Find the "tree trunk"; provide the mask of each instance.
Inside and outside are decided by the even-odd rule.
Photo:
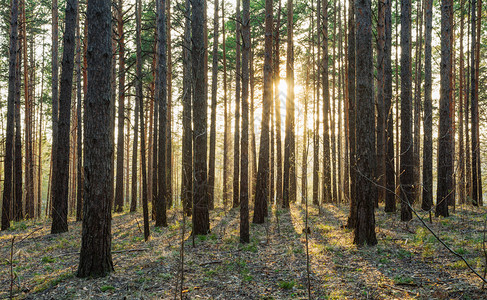
[[[237,0],[236,15],[236,66],[235,70],[236,74],[235,77],[236,81],[235,94],[235,112],[234,153],[233,195],[233,208],[240,206],[239,198],[240,194],[239,191],[240,169],[240,95],[241,71],[240,44],[241,32],[240,28],[241,24],[240,9],[240,0]]]
[[[192,46],[192,61],[194,96],[193,99],[193,154],[194,161],[193,200],[193,234],[197,235],[201,234],[206,235],[210,230],[208,205],[207,178],[207,97],[205,85],[206,85],[204,72],[206,72],[204,60],[205,53],[204,32],[204,0],[193,0],[192,3]]]
[[[167,118],[166,141],[166,179],[167,203],[166,207],[171,208],[173,204],[172,179],[172,164],[173,160],[172,149],[172,84],[172,54],[171,31],[171,27],[170,0],[166,0],[167,20],[167,87]]]
[[[281,115],[280,110],[281,104],[279,91],[278,87],[280,79],[280,39],[279,39],[281,20],[281,0],[279,0],[279,3],[276,27],[275,26],[274,33],[275,43],[274,66],[273,75],[274,73],[275,90],[274,97],[275,101],[276,135],[276,201],[279,205],[283,203],[283,174],[282,149],[281,126]]]
[[[51,230],[52,234],[60,233],[68,231],[67,217],[68,184],[69,175],[70,131],[71,105],[75,42],[75,36],[78,0],[69,0],[66,4],[65,30],[63,40],[63,55],[61,76],[59,106],[58,133],[57,155],[54,159],[58,168],[57,173],[55,173],[53,189],[53,218]]]
[[[231,172],[230,167],[230,162],[229,158],[230,154],[230,141],[231,143],[230,131],[231,127],[229,113],[229,105],[227,97],[227,73],[226,48],[225,25],[225,18],[224,1],[222,1],[222,23],[223,45],[222,43],[223,51],[223,69],[224,75],[223,79],[224,99],[223,98],[224,106],[224,138],[223,169],[223,203],[225,210],[228,204],[230,196],[230,191],[231,189],[229,177]]]
[[[124,160],[124,127],[125,117],[124,113],[125,107],[124,108],[125,98],[125,49],[123,25],[123,0],[118,0],[117,7],[117,34],[119,49],[119,68],[118,72],[119,78],[118,103],[118,127],[117,150],[116,178],[115,199],[115,212],[122,212],[124,204],[124,166],[123,168]]]
[[[88,83],[86,99],[86,108],[85,117],[86,129],[84,137],[84,167],[85,173],[84,188],[85,194],[80,260],[77,273],[77,277],[97,277],[106,275],[113,270],[113,266],[111,254],[111,194],[109,186],[111,182],[113,145],[110,134],[111,114],[110,110],[111,90],[111,61],[112,57],[111,32],[111,22],[110,1],[89,1],[87,11],[88,35],[88,49],[87,53],[88,73]]]
[[[17,75],[16,71],[18,52],[18,0],[12,0],[11,4],[10,17],[9,56],[8,98],[7,101],[7,117],[6,136],[5,147],[4,170],[4,185],[2,203],[2,213],[1,230],[7,230],[10,226],[10,222],[12,219],[11,211],[13,195],[12,176],[14,130],[14,111]]]
[[[459,116],[458,120],[459,128],[458,138],[459,142],[458,163],[459,169],[459,178],[458,182],[459,188],[459,199],[461,204],[464,204],[466,201],[465,184],[465,155],[464,132],[464,110],[465,84],[464,61],[464,46],[463,42],[464,38],[464,14],[465,0],[461,0],[460,9],[460,46],[459,69]]]
[[[318,24],[318,28],[322,28],[323,40],[321,44],[323,55],[322,60],[321,77],[323,93],[323,125],[324,123],[323,142],[324,151],[323,158],[323,187],[322,185],[323,193],[323,203],[330,203],[332,200],[332,195],[330,159],[330,138],[329,134],[330,128],[329,124],[330,104],[328,70],[328,64],[329,60],[328,55],[328,1],[322,1],[322,12],[323,16],[322,25]]]
[[[209,160],[208,187],[208,202],[209,208],[210,210],[214,209],[215,168],[216,136],[216,118],[217,106],[218,62],[218,24],[219,26],[218,17],[218,0],[215,0],[214,7],[214,28],[213,36],[214,40],[213,42],[212,65],[211,111],[210,139]]]
[[[349,0],[349,10],[348,23],[349,27],[348,46],[348,62],[349,66],[348,71],[348,103],[349,125],[348,123],[349,137],[350,173],[350,208],[348,217],[346,227],[350,229],[355,228],[357,220],[357,183],[356,160],[356,117],[355,108],[356,104],[355,95],[355,68],[356,58],[355,54],[356,48],[355,10],[355,1]]]
[[[404,51],[401,51],[401,140],[400,145],[401,149],[400,164],[401,202],[401,221],[408,221],[412,219],[412,212],[409,204],[412,204],[414,188],[413,187],[414,182],[413,157],[412,113],[412,100],[411,89],[412,91],[411,74],[411,0],[401,0],[401,47]]]
[[[386,49],[386,30],[385,25],[387,0],[380,0],[378,4],[377,40],[377,115],[376,146],[377,166],[376,170],[377,188],[377,203],[385,200],[386,188],[385,190],[386,182],[386,116],[387,114],[385,104],[385,77]]]
[[[386,124],[385,131],[386,129],[385,137],[386,155],[385,160],[386,167],[385,171],[386,181],[385,179],[386,185],[385,212],[393,212],[396,210],[395,193],[396,182],[395,184],[394,155],[394,136],[392,103],[392,64],[391,57],[392,43],[391,0],[385,0],[385,68],[384,72],[385,80],[385,88],[384,92]]]
[[[432,125],[432,74],[431,66],[432,58],[431,60],[432,44],[432,20],[433,0],[425,0],[425,79],[425,85],[424,87],[425,91],[424,106],[424,126],[423,165],[423,184],[422,209],[426,211],[430,210],[433,204],[433,162],[432,158],[433,154]]]
[[[182,114],[183,116],[182,161],[182,163],[181,197],[185,212],[187,216],[190,216],[192,211],[192,197],[193,187],[192,189],[193,180],[192,137],[192,115],[191,111],[192,107],[191,103],[192,97],[191,63],[190,59],[191,44],[190,21],[190,0],[185,0],[185,24],[183,42],[183,98],[182,96],[183,110]]]
[[[249,164],[249,94],[249,74],[250,44],[250,0],[242,0],[243,13],[242,24],[242,35],[243,39],[242,50],[242,120],[241,143],[241,166],[240,189],[240,243],[247,243],[250,241],[249,232]]]
[[[58,0],[52,0],[52,21],[51,34],[52,50],[51,55],[52,59],[51,72],[52,80],[51,84],[52,92],[52,144],[51,155],[52,163],[50,187],[51,191],[51,196],[54,189],[54,178],[57,177],[57,160],[55,159],[57,156],[58,130],[59,99],[59,92],[58,87],[59,77],[58,65],[59,49],[58,40],[59,42],[58,9]],[[48,201],[52,201],[52,195]],[[49,211],[50,215],[53,211]]]
[[[157,0],[157,49],[156,54],[158,58],[157,67],[155,91],[156,89],[156,101],[159,105],[158,148],[157,180],[158,190],[157,198],[155,203],[156,209],[156,227],[167,227],[166,213],[167,195],[166,170],[166,149],[167,111],[167,54],[166,25],[165,0]]]
[[[82,151],[82,99],[81,76],[81,45],[80,26],[80,22],[79,5],[78,7],[76,37],[76,68],[77,100],[77,166],[77,174],[76,181],[77,191],[76,195],[77,199],[76,204],[76,221],[82,221],[82,210],[83,192]],[[40,183],[39,186],[40,189]]]
[[[356,46],[356,97],[361,100],[357,102],[357,115],[361,117],[357,119],[357,125],[356,132],[359,139],[357,139],[357,158],[356,162],[357,171],[360,175],[357,176],[357,188],[356,192],[357,202],[357,218],[354,235],[354,244],[361,245],[365,244],[370,245],[376,244],[374,207],[377,195],[375,184],[369,178],[373,178],[376,158],[375,155],[375,132],[370,129],[375,127],[374,114],[373,70],[372,29],[371,0],[357,0],[355,12],[357,33]]]
[[[264,64],[264,77],[262,118],[259,155],[259,164],[257,176],[257,181],[254,212],[253,223],[260,224],[264,223],[266,215],[266,210],[269,200],[269,119],[272,106],[272,101],[273,97],[272,92],[272,34],[273,18],[272,14],[273,0],[266,0],[265,5],[265,41]]]
[[[315,83],[314,91],[317,93],[314,96],[315,103],[314,104],[314,121],[313,144],[313,199],[312,201],[314,205],[319,205],[320,201],[319,192],[319,173],[320,169],[319,164],[319,141],[320,119],[319,100],[320,70],[320,42],[321,36],[319,32],[321,16],[321,0],[317,0],[317,7],[316,12],[318,33],[317,35],[318,53],[317,64],[316,62],[313,44],[313,75]],[[314,18],[312,18],[311,25],[313,33],[314,31]]]
[[[140,108],[139,104],[141,95],[137,94],[136,97],[137,97],[135,105],[134,116],[135,123],[134,126],[134,137],[133,141],[132,162],[132,185],[130,211],[135,212],[137,208],[137,169],[138,147],[138,140],[139,122],[139,118],[138,116]],[[137,84],[139,84],[139,80],[139,75],[137,75]],[[143,128],[142,133],[143,135]]]
[[[449,110],[451,99],[450,87],[451,73],[451,40],[450,36],[452,28],[450,10],[453,9],[451,1],[446,0],[442,0],[441,5],[441,44],[440,83],[440,107],[439,112],[440,116],[438,138],[438,178],[437,203],[435,215],[449,217],[448,204],[452,196],[453,182],[452,140],[451,123],[452,121],[450,117]]]

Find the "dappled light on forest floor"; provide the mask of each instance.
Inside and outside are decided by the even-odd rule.
[[[344,228],[349,208],[325,205],[319,210],[311,205],[309,211],[309,244],[311,264],[311,291],[313,299],[357,298],[362,299],[441,299],[448,298],[479,299],[487,296],[481,288],[481,282],[471,274],[464,264],[442,247],[417,219],[407,223],[400,222],[398,214],[385,214],[380,208],[376,213],[378,246],[358,248],[352,244],[353,231]],[[169,226],[165,228],[151,228],[151,239],[144,243],[141,213],[114,214],[112,226],[113,237],[112,248],[115,272],[104,278],[92,279],[80,279],[75,277],[78,261],[82,223],[70,222],[70,232],[57,235],[49,235],[49,221],[28,221],[14,224],[13,229],[0,234],[1,257],[0,280],[1,287],[0,298],[8,297],[10,284],[10,239],[15,236],[13,268],[14,283],[13,288],[15,297],[31,299],[95,298],[102,299],[172,299],[178,294],[180,246],[182,227],[181,212],[172,210],[168,215]],[[218,208],[211,212],[211,233],[206,236],[196,236],[193,243],[190,218],[186,218],[185,255],[183,294],[187,299],[282,299],[307,298],[306,280],[305,209],[293,204],[290,210],[275,208],[271,209],[267,225],[251,225],[251,239],[249,244],[239,244],[239,209],[226,210]],[[482,274],[484,258],[481,252],[483,228],[484,208],[460,209],[449,218],[433,219],[432,229],[456,251],[461,254]]]

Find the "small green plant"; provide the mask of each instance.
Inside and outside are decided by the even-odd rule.
[[[55,259],[49,256],[44,256],[44,258],[43,256],[41,260],[42,262],[43,263],[51,263],[55,262]]]
[[[280,288],[289,290],[293,288],[295,286],[296,282],[293,280],[289,281],[279,281],[279,286]]]
[[[101,291],[104,292],[108,291],[115,290],[115,287],[114,287],[110,285],[105,285],[101,287]]]
[[[400,249],[397,254],[398,258],[402,259],[407,258],[411,258],[413,255],[410,251],[402,249]]]
[[[158,277],[160,277],[164,280],[169,280],[173,278],[173,275],[168,273],[162,273],[158,275],[160,276]]]
[[[409,285],[414,284],[414,282],[413,278],[403,275],[399,275],[394,277],[394,283],[397,284],[403,284],[403,285],[407,284]]]

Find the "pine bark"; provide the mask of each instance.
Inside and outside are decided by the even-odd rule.
[[[57,172],[54,178],[52,222],[51,233],[54,234],[68,231],[67,215],[68,211],[68,204],[69,172],[70,134],[71,108],[71,103],[73,79],[75,40],[75,36],[78,0],[70,0],[66,2],[65,23],[65,30],[63,40],[63,52],[59,104],[58,134],[57,155],[54,159],[58,168]]]
[[[158,102],[159,117],[158,132],[159,135],[158,140],[157,179],[158,191],[155,205],[156,207],[156,227],[166,227],[167,225],[166,215],[167,195],[166,170],[166,149],[167,111],[167,49],[165,0],[157,0],[157,49],[156,54],[158,58],[157,66],[155,92],[156,90],[156,102]]]
[[[374,208],[377,195],[374,182],[370,180],[374,175],[375,163],[376,159],[375,154],[375,132],[370,129],[375,127],[374,112],[374,100],[372,38],[372,25],[371,0],[357,0],[355,12],[357,33],[356,44],[356,97],[361,100],[357,102],[357,115],[361,116],[357,120],[357,136],[360,137],[357,141],[357,161],[356,165],[358,174],[356,195],[357,201],[357,220],[354,233],[354,244],[361,245],[365,244],[370,245],[378,244],[375,233],[375,223]]]
[[[81,68],[81,43],[80,26],[80,22],[79,5],[78,7],[76,37],[77,44],[76,45],[76,68],[77,100],[77,151],[76,149],[77,163],[76,188],[77,188],[76,197],[76,221],[81,221],[82,219],[83,186],[83,174],[82,170],[83,166],[82,159],[82,118],[82,98],[81,75],[82,77]],[[40,182],[39,187],[40,189]]]
[[[431,56],[432,48],[432,20],[433,0],[425,0],[425,84],[424,88],[425,92],[424,105],[424,116],[423,123],[424,121],[423,162],[423,180],[422,209],[426,211],[430,210],[433,204],[433,158],[432,160],[433,152],[432,119],[432,72],[431,68],[432,60]]]
[[[125,104],[125,47],[123,25],[123,0],[118,0],[117,7],[117,34],[119,49],[119,68],[118,73],[119,77],[118,102],[118,135],[117,142],[116,175],[115,200],[115,206],[114,208],[115,212],[122,212],[124,204],[124,166],[123,168],[124,160],[124,148],[125,140],[124,142]]]
[[[400,162],[401,205],[401,221],[408,221],[412,219],[412,212],[409,204],[412,205],[413,195],[414,174],[413,165],[413,146],[412,123],[412,92],[411,57],[411,0],[401,0],[401,75],[401,138],[400,145],[401,149]]]
[[[192,178],[193,174],[192,147],[192,115],[191,111],[192,107],[191,70],[190,52],[191,48],[190,15],[190,0],[185,0],[185,24],[183,42],[183,95],[182,99],[183,105],[183,121],[182,156],[182,169],[181,192],[182,201],[186,215],[190,217],[192,210],[192,189],[193,183]]]
[[[16,88],[16,71],[18,46],[18,0],[12,0],[10,12],[10,25],[9,48],[9,68],[8,87],[7,110],[6,138],[5,145],[4,174],[4,185],[2,201],[2,213],[1,230],[7,230],[10,226],[10,222],[13,217],[11,213],[13,190],[12,182],[13,152],[14,130],[14,111]]]
[[[276,201],[279,205],[283,203],[283,168],[282,149],[281,126],[281,114],[280,110],[281,106],[281,102],[278,87],[280,79],[280,38],[281,12],[281,0],[279,0],[279,3],[277,15],[277,21],[274,30],[275,49],[273,65],[273,76],[275,84],[275,91],[274,96],[275,106],[276,150]]]
[[[441,5],[441,51],[440,74],[440,107],[439,111],[440,119],[439,123],[438,148],[438,177],[437,200],[435,215],[438,216],[449,217],[448,204],[451,200],[453,188],[453,164],[452,155],[453,151],[452,138],[452,122],[449,109],[450,109],[451,95],[450,91],[451,87],[450,83],[451,77],[451,50],[452,48],[450,35],[452,30],[451,16],[452,2],[447,0],[442,0]]]
[[[261,130],[259,156],[259,163],[257,177],[257,181],[254,212],[253,223],[260,224],[264,223],[266,215],[265,213],[269,200],[269,141],[269,120],[272,107],[272,101],[273,97],[272,92],[272,38],[273,16],[272,14],[273,0],[266,0],[265,5],[265,37],[264,68],[264,76],[263,80],[264,84],[263,93],[263,104]]]
[[[215,171],[215,164],[216,160],[215,156],[216,148],[216,123],[217,101],[218,75],[218,24],[219,26],[218,17],[218,0],[215,0],[214,7],[214,28],[213,37],[212,70],[211,104],[211,115],[210,136],[209,163],[208,184],[209,210],[214,209]]]
[[[331,144],[330,143],[330,127],[329,123],[330,109],[329,81],[328,74],[328,61],[329,63],[328,50],[328,2],[324,0],[322,2],[322,12],[323,18],[321,28],[319,23],[318,27],[322,29],[323,39],[321,44],[323,55],[321,63],[321,77],[323,93],[323,122],[324,126],[323,133],[323,145],[324,149],[323,154],[323,182],[322,187],[323,203],[330,203],[332,200],[331,170],[330,151]]]
[[[235,110],[234,143],[234,163],[233,186],[233,208],[240,206],[240,194],[239,190],[240,186],[239,184],[240,176],[240,108],[241,86],[241,42],[241,33],[240,0],[237,0],[236,15],[236,58],[235,77],[236,81],[235,92]]]
[[[87,52],[88,74],[88,81],[86,101],[84,148],[84,168],[85,172],[84,183],[85,198],[83,210],[83,218],[80,260],[77,273],[77,277],[95,277],[104,276],[113,271],[113,264],[111,254],[111,194],[109,186],[111,182],[113,145],[110,135],[111,114],[110,110],[111,94],[111,63],[112,56],[111,33],[111,1],[88,1],[87,15],[88,31],[88,48]]]
[[[204,74],[207,70],[205,68],[204,16],[204,0],[192,0],[192,9],[192,63],[194,95],[193,100],[193,163],[194,169],[193,192],[193,235],[206,235],[210,231],[208,204],[208,194],[207,190],[208,186],[207,175],[207,100],[205,76]]]

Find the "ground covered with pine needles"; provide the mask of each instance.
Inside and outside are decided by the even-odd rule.
[[[180,245],[182,229],[182,216],[180,211],[172,210],[168,212],[169,228],[154,228],[151,222],[151,240],[144,243],[141,213],[113,214],[112,247],[115,272],[104,278],[80,279],[75,276],[77,267],[81,237],[81,222],[70,221],[68,234],[49,235],[50,221],[15,222],[11,230],[0,233],[0,299],[9,298],[11,282],[13,277],[12,293],[16,299],[177,299],[181,296],[180,281]],[[358,248],[352,244],[353,232],[343,228],[349,210],[346,206],[327,205],[318,210],[315,206],[309,208],[309,242],[311,299],[479,299],[487,297],[481,280],[472,273],[461,259],[448,252],[416,218],[407,224],[399,221],[399,213],[386,215],[381,207],[376,214],[378,246]],[[191,237],[191,220],[186,220],[184,250],[184,278],[182,294],[185,299],[308,299],[306,259],[305,216],[304,206],[292,205],[290,210],[274,209],[266,225],[251,225],[251,243],[243,245],[238,242],[239,218],[238,209],[226,210],[219,208],[211,212],[211,234],[203,236]],[[427,223],[452,249],[463,256],[480,274],[484,274],[486,258],[483,247],[486,208],[458,207],[450,218],[433,218],[433,224]],[[13,236],[14,238],[13,265],[10,260]]]

